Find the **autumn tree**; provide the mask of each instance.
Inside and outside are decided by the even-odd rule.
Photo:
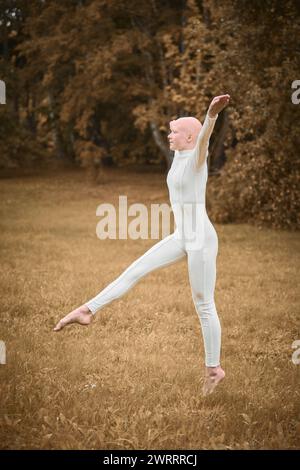
[[[299,4],[294,0],[283,2],[276,0],[257,1],[233,0],[150,0],[146,2],[134,0],[34,0],[30,2],[5,0],[1,34],[3,73],[14,94],[9,111],[5,116],[7,128],[2,125],[4,152],[8,159],[18,160],[19,151],[11,152],[9,136],[14,127],[32,138],[36,145],[46,145],[56,159],[101,168],[109,157],[116,165],[145,161],[170,167],[173,156],[166,141],[170,119],[191,115],[203,120],[211,99],[218,94],[230,93],[231,105],[220,114],[211,140],[208,164],[210,177],[207,197],[210,214],[214,220],[222,222],[243,221],[288,228],[299,228],[299,170],[298,157],[299,141],[296,123],[300,108],[291,102],[291,83],[298,78],[299,58],[296,42],[299,32]],[[4,116],[2,107],[0,121]]]

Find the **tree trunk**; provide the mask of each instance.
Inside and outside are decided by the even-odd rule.
[[[224,140],[229,128],[229,121],[227,113],[225,109],[222,114],[221,126],[214,140],[208,161],[208,169],[211,170],[220,169],[223,165],[225,160],[224,157]]]
[[[149,123],[153,138],[156,144],[159,148],[163,154],[168,170],[172,163],[172,156],[167,144],[163,138],[161,133],[158,127],[157,123],[152,120]],[[147,82],[149,86],[149,90],[153,89],[155,84],[155,75],[153,71],[153,60],[152,56],[150,52],[140,47],[142,53],[146,59],[145,70],[145,77]],[[162,74],[164,87],[167,83],[166,68],[163,59],[163,52],[160,45],[158,49],[160,56],[161,64],[163,73]],[[138,27],[141,31],[148,35],[148,37],[152,37],[150,33],[145,26],[141,26],[136,20],[131,17],[131,23],[134,27]],[[157,13],[157,9],[155,1],[152,1],[152,7],[155,13]],[[153,100],[150,96],[149,101],[150,108],[151,107]]]
[[[156,144],[162,152],[165,158],[167,164],[167,168],[169,169],[172,163],[173,158],[172,157],[171,152],[165,142],[165,141],[162,137],[161,133],[158,128],[156,123],[152,121],[151,120],[150,125],[150,126],[153,137]]]
[[[58,121],[57,113],[55,107],[55,102],[53,97],[53,93],[51,89],[48,90],[49,108],[49,118],[54,144],[55,152],[58,158],[62,160],[66,160],[66,156],[64,150],[63,141]]]
[[[36,136],[37,126],[35,114],[35,95],[32,96],[28,87],[27,87],[26,114],[26,119],[27,125],[29,129],[36,138]]]

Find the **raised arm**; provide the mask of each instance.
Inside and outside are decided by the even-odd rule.
[[[194,162],[196,171],[200,170],[205,162],[208,155],[208,150],[210,137],[212,133],[215,123],[218,117],[218,113],[228,105],[230,97],[231,96],[227,94],[214,97],[209,107],[202,127],[198,135],[195,148]]]
[[[203,125],[198,135],[195,148],[195,157],[194,155],[195,163],[195,167],[197,172],[201,168],[206,160],[208,153],[209,141],[216,121],[218,116],[218,114],[214,117],[209,117],[209,112],[207,112]]]

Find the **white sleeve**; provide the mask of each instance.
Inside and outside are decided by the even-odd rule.
[[[209,117],[208,111],[203,124],[203,125],[198,135],[195,147],[193,154],[193,162],[195,171],[199,171],[203,165],[206,161],[208,154],[209,141],[216,121],[218,117],[218,113],[214,118]]]

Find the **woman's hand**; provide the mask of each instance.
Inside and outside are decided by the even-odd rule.
[[[230,94],[225,94],[227,95],[221,95],[214,97],[209,107],[208,112],[209,117],[213,118],[228,105],[230,98]]]

